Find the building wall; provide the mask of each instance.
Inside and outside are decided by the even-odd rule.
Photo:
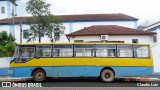
[[[98,22],[94,21],[92,22],[64,22],[63,24],[65,27],[64,34],[65,32],[64,36],[63,34],[60,40],[60,42],[68,42],[68,40],[65,35],[66,34],[68,34],[75,31],[82,29],[85,27],[89,27],[93,25],[117,25],[127,27],[134,28],[135,26],[135,21],[96,21]],[[20,28],[19,24],[15,24],[17,25],[14,25],[14,30],[15,28],[14,32],[16,38],[16,42],[19,43],[20,41]],[[5,26],[7,31],[12,32],[13,34],[13,25],[0,25],[0,27],[4,27]],[[51,40],[46,36],[44,37],[42,37],[42,42],[48,42]],[[28,25],[24,24],[22,26],[22,30],[26,30],[27,29],[29,30],[30,27]],[[25,43],[26,41],[26,39],[21,40]],[[6,27],[7,26],[9,27]],[[38,40],[37,41],[38,43]]]
[[[132,39],[138,39],[138,43],[146,44],[150,44],[153,43],[153,40],[151,35],[125,35],[127,36],[124,35],[122,36],[113,36],[109,37],[109,40],[114,41],[121,40],[126,42],[124,43],[132,43]]]
[[[154,66],[158,68],[155,68],[155,71],[159,71],[160,73],[160,29],[158,29],[154,31],[152,31],[157,33],[156,37],[157,35],[157,42],[152,44],[152,49],[154,62]]]
[[[2,25],[4,26],[0,26],[0,32],[3,31],[5,31],[9,33],[9,30],[8,25]]]
[[[7,17],[7,13],[6,15],[7,11],[7,4],[8,0],[7,2],[5,1],[0,1],[0,19],[8,18]],[[1,7],[5,7],[5,13],[3,15],[1,12]]]
[[[154,71],[156,72],[160,72],[160,44],[158,43],[156,44],[151,47],[152,49],[153,58],[154,62]]]
[[[152,36],[148,35],[120,35],[112,36],[114,35],[110,36],[109,35],[109,40],[107,41],[124,41],[126,43],[132,43],[132,39],[138,39],[138,42],[141,43],[147,44],[152,43],[153,43],[153,41]],[[84,42],[93,41],[101,41],[100,36],[77,36],[75,37],[71,37],[70,40],[72,42],[74,42],[74,40],[84,40]]]
[[[85,22],[69,22],[73,24],[71,25],[73,26],[71,31],[70,29],[70,32],[76,31],[84,28],[85,27],[89,27],[95,25],[117,25],[131,28],[137,28],[135,24],[137,23],[134,23],[138,21],[95,21],[89,22],[85,21],[87,22],[83,21]]]
[[[139,41],[137,42],[144,43],[151,43],[149,44],[153,43],[153,38],[152,36],[142,35],[138,35],[134,36],[136,35],[130,35],[132,36],[128,35],[128,36],[126,35],[124,36],[109,36],[109,41],[124,41],[130,43],[132,43],[132,39],[139,39]],[[86,41],[87,40],[100,41],[100,36],[86,36],[84,37],[76,37],[71,39],[71,41],[78,40],[84,39],[82,40]],[[64,23],[64,25],[66,28],[66,30],[64,30],[65,34],[61,36],[60,42],[68,42],[68,40],[66,36],[65,35],[66,33],[70,33],[70,29],[71,27],[70,28],[69,23]],[[20,43],[20,27],[19,25],[15,25],[14,28],[15,26],[15,32],[16,42],[19,43]],[[13,31],[13,27],[12,25],[9,25],[8,28],[6,24],[5,26],[0,26],[1,27],[5,28],[3,29],[5,30],[10,29],[7,31],[11,32]],[[42,42],[50,42],[50,40],[47,36],[43,36],[45,37],[42,37]],[[22,26],[22,30],[30,29],[29,28],[29,26],[24,24]],[[27,39],[22,39],[22,40],[24,44],[26,41],[26,40]],[[23,38],[23,36],[22,34],[22,38]],[[90,38],[92,39],[87,39]],[[8,29],[5,29],[6,28]],[[22,33],[23,34],[23,31]],[[38,43],[38,40],[37,41]]]
[[[20,26],[18,25],[14,25],[14,29],[16,29],[14,31],[17,44],[18,43],[20,43]],[[23,30],[29,30],[30,29],[29,25],[23,24],[22,27],[22,42],[25,43],[27,42],[27,39],[23,38]],[[50,42],[50,38],[49,40],[48,36],[45,36],[41,38],[41,42]],[[61,36],[60,41],[61,42],[68,42],[67,38],[66,38],[65,34]],[[69,27],[68,23],[64,23],[64,25],[66,28],[66,30],[64,30],[64,33],[68,33],[69,31]],[[13,25],[8,25],[9,29],[9,31],[13,32]],[[38,42],[38,37],[37,40],[34,42]],[[0,25],[0,27],[1,27],[1,26]]]
[[[155,24],[144,29],[145,30],[147,31],[148,29],[148,31],[158,33],[155,35],[157,39],[157,42],[156,43],[152,43],[152,48],[151,46],[152,50],[154,62],[154,64],[155,68],[154,68],[156,72],[160,72],[160,28],[158,28],[156,27],[160,25],[160,23],[156,23],[158,24]]]
[[[0,1],[0,19],[11,18],[12,17],[12,13],[13,5],[9,0],[4,1],[6,0],[2,1]],[[5,7],[5,13],[3,15],[1,12],[1,7]],[[14,5],[15,10],[16,8],[16,6]],[[16,14],[16,9],[15,12]]]

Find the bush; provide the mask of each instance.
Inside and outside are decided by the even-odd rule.
[[[16,45],[14,36],[11,34],[8,35],[6,31],[2,31],[1,33],[0,31],[0,57],[9,57],[13,56],[14,50]]]

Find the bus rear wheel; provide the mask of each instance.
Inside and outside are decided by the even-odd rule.
[[[33,76],[33,80],[37,82],[42,82],[46,80],[46,75],[44,71],[42,70],[36,70],[35,72],[34,70]]]
[[[105,82],[110,82],[114,81],[115,76],[113,71],[109,69],[106,69],[102,71],[100,75],[102,81]]]

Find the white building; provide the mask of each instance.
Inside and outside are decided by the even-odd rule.
[[[93,14],[75,15],[56,15],[63,18],[64,19],[64,23],[63,24],[65,27],[65,34],[68,34],[77,30],[83,29],[84,27],[88,27],[94,25],[117,25],[132,28],[137,28],[137,23],[138,19],[124,14],[119,13],[117,14]],[[7,31],[8,33],[12,33],[16,38],[16,42],[19,43],[20,43],[20,22],[22,22],[22,30],[23,28],[22,35],[22,42],[26,43],[26,37],[25,39],[24,33],[28,32],[30,28],[29,27],[28,23],[26,21],[27,18],[33,18],[31,17],[15,17],[13,21],[12,15],[13,5],[10,1],[11,0],[0,0],[0,9],[1,7],[0,14],[0,31]],[[43,36],[41,41],[44,42],[49,42],[49,38],[47,36]],[[65,35],[64,34],[60,40],[60,41],[64,41],[66,42],[68,41]],[[16,12],[16,8],[14,8],[15,10]],[[14,20],[14,24],[13,26],[13,22]],[[16,5],[15,3],[14,6]],[[4,8],[6,9],[3,9]]]
[[[65,34],[71,33],[71,32],[82,29],[82,28],[87,27],[94,25],[116,25],[128,27],[133,28],[137,28],[137,21],[138,19],[122,14],[89,14],[85,15],[64,15],[59,17],[62,17],[64,19],[64,23],[63,24],[65,27]],[[0,20],[0,27],[1,32],[2,30],[15,34],[16,38],[16,42],[20,43],[20,27],[19,25],[22,19],[23,26],[22,24],[23,33],[28,32],[29,28],[29,24],[28,26],[26,20],[28,18],[33,18],[31,17],[15,17],[14,22],[15,20],[14,31],[13,28],[13,19],[11,18],[7,18]],[[49,42],[49,38],[46,37],[48,36],[44,36],[43,38],[42,36],[42,42]],[[64,41],[66,42],[67,40],[64,34],[60,40],[60,41]],[[26,40],[23,36],[23,42],[26,42]]]
[[[17,11],[16,6],[19,6],[15,3],[11,3],[11,0],[0,0],[0,19],[9,18],[11,18],[13,16],[13,12],[14,10],[14,15],[16,15],[16,9]],[[13,8],[14,8],[14,9],[13,10]]]
[[[154,44],[153,42],[152,46],[153,58],[156,63],[159,63],[159,64],[155,64],[156,68],[157,67],[159,67],[159,68],[157,68],[157,71],[160,71],[160,28],[160,21],[158,22],[157,22],[151,25],[144,29],[144,30],[152,32],[155,32],[156,33],[153,37]]]
[[[155,33],[150,32],[146,31],[140,30],[135,29],[121,26],[115,25],[95,25],[93,26],[87,27],[82,29],[78,31],[72,32],[74,33],[67,34],[67,36],[70,42],[97,42],[102,41],[113,42],[130,43],[145,43],[143,44],[153,43],[153,39],[152,38]]]

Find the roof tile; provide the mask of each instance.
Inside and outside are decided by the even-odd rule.
[[[151,35],[155,34],[155,33],[147,31],[140,30],[126,27],[114,25],[97,25],[89,27],[76,31],[66,35],[69,36],[84,36],[99,35]]]
[[[56,15],[56,16],[61,17],[65,20],[63,21],[75,21],[90,20],[137,20],[139,19],[123,14],[119,13],[117,14],[88,14],[74,15]],[[35,18],[33,17],[29,16],[31,17],[15,17],[14,19],[15,23],[21,22],[21,18],[22,20],[22,22],[27,22],[25,21],[29,18]],[[0,23],[12,23],[13,21],[13,19],[11,18],[8,18],[0,20]]]

